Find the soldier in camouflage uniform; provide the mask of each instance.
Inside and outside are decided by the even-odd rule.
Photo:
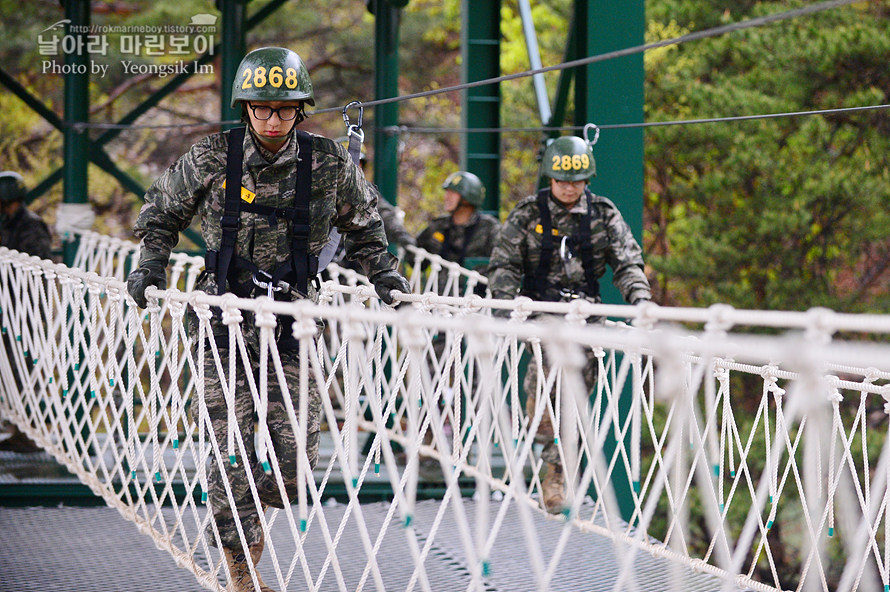
[[[51,235],[46,223],[36,214],[25,206],[26,190],[23,178],[18,173],[11,171],[0,172],[0,245],[24,253],[44,259],[51,259]],[[0,450],[8,450],[18,452],[35,452],[41,449],[14,425],[0,419],[0,429],[6,437],[0,441]],[[15,381],[20,382],[17,375]]]
[[[165,268],[180,231],[186,229],[195,215],[200,216],[203,237],[207,245],[206,266],[195,288],[214,294],[230,291],[242,297],[274,294],[279,301],[316,297],[316,291],[306,278],[315,276],[318,256],[334,225],[342,233],[348,258],[359,261],[384,302],[393,304],[393,291],[410,292],[407,281],[396,272],[397,259],[390,254],[376,205],[376,193],[353,163],[344,147],[330,139],[294,130],[305,117],[304,106],[315,102],[308,72],[298,54],[283,48],[262,48],[249,53],[240,64],[233,84],[232,107],[240,104],[246,127],[205,137],[180,158],[149,188],[134,230],[141,239],[140,266],[128,276],[128,291],[140,308],[147,305],[145,293],[147,286],[166,287]],[[246,554],[256,565],[265,545],[258,514],[268,506],[283,508],[297,494],[295,428],[289,420],[284,398],[287,392],[295,410],[299,410],[299,348],[288,321],[279,317],[276,338],[287,385],[278,384],[270,356],[267,425],[287,491],[281,492],[257,461],[254,448],[254,400],[247,384],[246,367],[258,372],[259,331],[252,313],[243,310],[241,327],[251,360],[238,360],[234,413],[245,451],[227,449],[228,407],[209,345],[205,357],[205,402],[222,455],[234,455],[234,464],[224,457],[225,475],[220,473],[218,459],[211,460],[208,500],[231,575],[230,589],[239,592],[255,590]],[[295,427],[306,431],[308,461],[313,468],[318,456],[320,399],[316,383],[310,379],[307,425]],[[216,310],[210,324],[225,369],[228,365],[228,343],[228,329]],[[241,187],[228,195],[223,182],[240,178]],[[236,171],[227,171],[228,155],[241,151],[243,157],[231,159]],[[256,482],[259,504],[250,489],[247,470]],[[197,345],[197,323],[191,322],[192,341]],[[226,481],[235,501],[230,507]],[[272,590],[259,581],[260,591]],[[229,142],[243,134],[242,142]]]
[[[600,303],[599,279],[604,275],[607,263],[612,269],[614,283],[628,303],[634,304],[651,299],[650,286],[644,273],[641,249],[614,203],[604,197],[592,194],[587,187],[589,178],[596,173],[592,150],[584,139],[570,136],[556,139],[546,149],[543,158],[543,174],[549,178],[549,187],[519,202],[505,220],[492,254],[489,277],[492,296],[499,299],[512,299],[519,295],[545,301],[569,301],[578,298]],[[564,487],[561,458],[554,437],[550,414],[545,410],[535,440],[544,444],[542,456],[546,464],[546,473],[542,484],[544,505],[548,512],[559,513],[564,507]],[[524,382],[529,417],[535,414],[538,371],[530,364]],[[591,349],[583,374],[588,390],[594,390],[598,363]]]
[[[499,226],[499,220],[493,216],[479,212],[478,208],[483,204],[485,191],[480,179],[472,173],[461,171],[448,176],[442,186],[444,190],[444,204],[447,215],[435,218],[417,237],[417,246],[437,255],[466,267],[468,260],[481,258],[486,260],[490,257]],[[439,278],[439,293],[442,294],[447,280],[447,273],[442,273]],[[472,266],[484,269],[486,264],[482,263]]]
[[[0,172],[0,245],[44,259],[51,259],[51,236],[47,225],[39,216],[28,209],[25,204],[26,189],[23,178],[18,173],[11,171]]]

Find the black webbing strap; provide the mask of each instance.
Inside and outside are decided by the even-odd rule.
[[[443,259],[456,262],[463,266],[466,258],[467,249],[478,226],[479,222],[479,218],[477,216],[473,223],[465,229],[462,246],[459,252],[457,252],[451,239],[452,227],[447,228],[445,232],[441,249],[439,254]],[[451,258],[453,251],[458,256],[454,259]]]
[[[243,141],[245,133],[245,127],[233,128],[229,133],[227,153],[225,198],[223,215],[221,219],[221,226],[222,232],[219,253],[217,258],[216,275],[219,296],[226,292],[228,273],[234,252],[240,220],[241,191],[242,181]]]
[[[546,294],[548,286],[547,277],[549,273],[553,256],[555,244],[552,231],[552,221],[549,206],[549,189],[544,188],[537,193],[537,201],[542,232],[542,238],[539,262],[533,278],[531,287],[535,298],[540,299]]]
[[[587,204],[587,211],[581,218],[579,222],[580,226],[577,237],[582,265],[587,286],[587,296],[595,299],[599,297],[599,283],[594,274],[594,261],[592,237],[591,232],[593,208],[592,195],[590,191],[585,188],[585,193]]]
[[[523,293],[535,299],[546,299],[548,292],[560,287],[551,285],[547,280],[555,250],[552,222],[549,206],[549,189],[543,189],[538,194],[537,199],[540,223],[542,230],[541,252],[537,269],[532,277],[526,276]],[[587,204],[587,211],[581,216],[576,234],[571,239],[573,244],[577,246],[585,276],[586,295],[596,300],[599,296],[599,282],[595,275],[594,250],[591,231],[593,211],[592,195],[589,190],[585,189],[585,193]]]
[[[312,139],[310,135],[301,131],[296,131],[299,159],[296,168],[297,175],[295,200],[293,209],[292,226],[292,260],[295,277],[295,286],[300,293],[307,294],[309,278],[317,274],[317,262],[315,265],[316,269],[312,269],[309,252],[309,204],[311,192],[312,164]]]

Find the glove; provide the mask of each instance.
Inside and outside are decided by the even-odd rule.
[[[169,256],[159,253],[142,250],[138,267],[127,276],[127,291],[140,308],[147,308],[147,302],[145,296],[145,290],[150,286],[154,286],[160,289],[165,289],[167,284],[166,271]]]
[[[408,294],[411,290],[407,280],[395,270],[387,270],[377,274],[370,279],[373,284],[378,295],[385,304],[390,305],[393,303],[393,299],[392,292],[396,290]]]

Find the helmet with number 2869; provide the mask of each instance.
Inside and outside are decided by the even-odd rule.
[[[233,109],[241,101],[249,102],[303,101],[311,106],[315,105],[312,85],[308,70],[298,54],[289,49],[277,47],[264,47],[252,51],[245,56],[240,63],[233,83],[231,105]]]
[[[576,136],[564,136],[556,139],[545,149],[542,162],[542,175],[561,181],[575,181],[586,180],[596,174],[596,166],[591,147],[584,139]]]

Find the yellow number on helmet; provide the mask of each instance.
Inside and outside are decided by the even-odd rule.
[[[297,71],[293,68],[287,68],[286,73],[285,84],[287,88],[292,89],[296,88],[298,84]]]
[[[247,89],[252,88],[250,81],[251,75],[252,73],[250,68],[244,68],[243,75],[245,79],[241,86],[242,89]]]
[[[560,169],[560,157],[556,155],[552,157],[552,170],[559,171]]]
[[[266,69],[263,67],[257,67],[255,71],[253,84],[258,88],[266,86]]]
[[[279,66],[273,66],[269,71],[269,82],[272,86],[276,88],[280,88],[282,84],[283,80],[282,73],[282,68]]]
[[[563,155],[565,156],[562,156],[562,170],[570,170],[572,166],[572,160],[571,156],[567,155]]]
[[[583,162],[583,167],[581,168],[585,169],[589,168],[590,164],[590,159],[588,155],[586,154],[582,154],[581,156],[582,164]]]
[[[582,161],[580,155],[577,155],[577,154],[572,156],[572,168],[575,170],[579,170],[583,168],[586,168],[582,165]]]

